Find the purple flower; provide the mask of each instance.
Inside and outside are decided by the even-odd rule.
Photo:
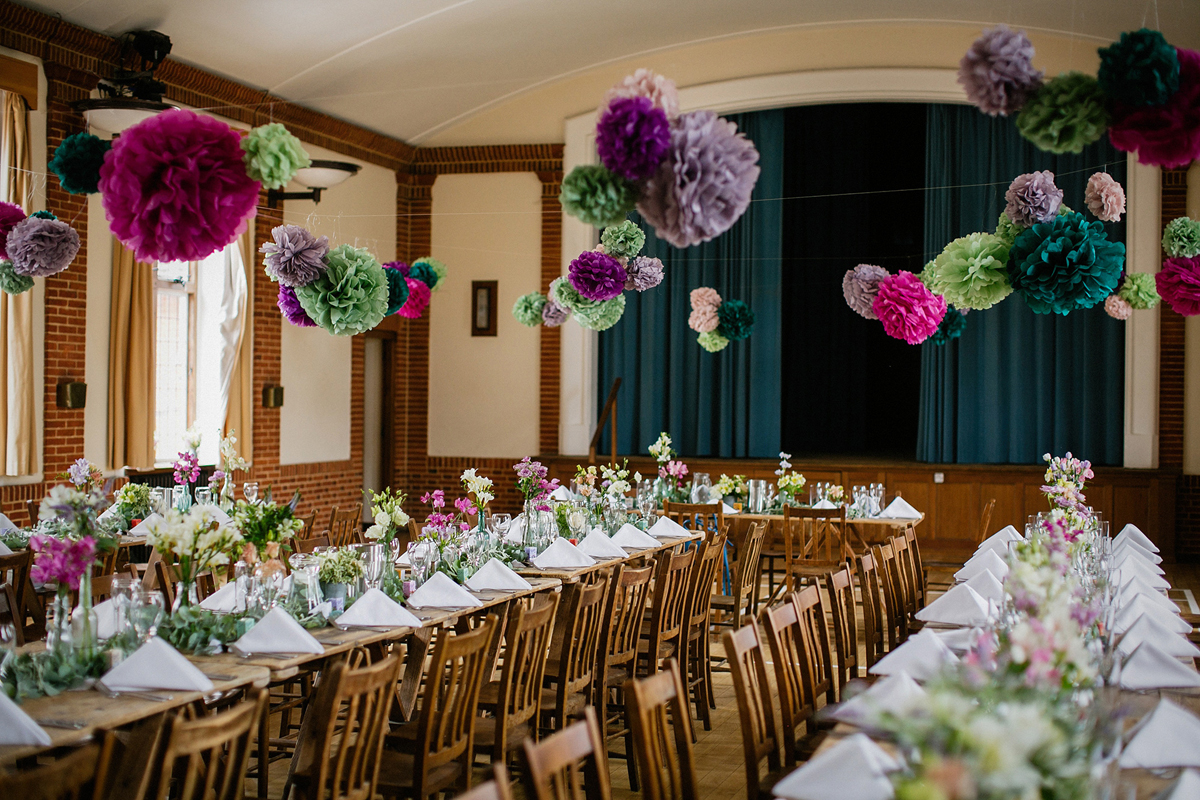
[[[1046,170],[1037,172],[1023,174],[1014,179],[1005,194],[1007,215],[1013,223],[1026,227],[1030,227],[1037,223],[1049,222],[1057,216],[1063,197],[1063,191],[1054,184],[1054,172]]]
[[[613,257],[593,251],[585,251],[572,261],[569,267],[569,279],[572,286],[586,299],[599,302],[615,298],[623,292],[627,275],[626,271]]]
[[[293,288],[281,283],[278,290],[277,299],[277,305],[290,324],[300,327],[316,327],[316,322],[312,320],[300,304]]]
[[[79,458],[68,468],[68,475],[71,483],[77,487],[81,487],[85,486],[90,482],[91,476],[91,464],[84,458]]]
[[[326,268],[324,259],[329,250],[328,237],[314,237],[312,233],[299,226],[287,224],[275,227],[272,231],[273,243],[264,243],[260,250],[264,255],[265,272],[282,285],[294,288],[307,285],[315,281]]]
[[[29,277],[45,277],[56,274],[66,269],[79,251],[81,243],[78,233],[68,224],[60,220],[31,216],[17,223],[7,235],[6,246],[7,254],[13,265],[13,272]]]
[[[860,264],[845,273],[842,284],[844,297],[849,307],[861,316],[870,320],[878,319],[872,307],[881,281],[891,276],[885,268],[869,264]]]
[[[542,310],[542,316],[543,324],[547,327],[558,327],[565,323],[570,316],[570,312],[552,300],[548,299]]]
[[[664,278],[664,267],[660,259],[644,256],[636,256],[626,267],[627,278],[624,289],[642,292],[660,285]]]
[[[198,457],[192,453],[187,451],[178,453],[178,457],[173,466],[174,470],[174,482],[177,484],[189,484],[194,483],[198,480],[200,473],[200,469]]]
[[[670,130],[666,114],[646,96],[614,99],[598,120],[596,135],[596,146],[601,162],[611,171],[632,181],[641,181],[651,176],[662,161],[670,144]]]
[[[1019,110],[1030,96],[1042,85],[1043,73],[1032,66],[1033,45],[1023,32],[1015,32],[1002,25],[984,31],[961,59],[957,81],[964,86],[968,99],[984,112],[991,115],[1008,115]]]

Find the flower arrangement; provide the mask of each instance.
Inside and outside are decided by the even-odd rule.
[[[330,548],[318,553],[319,566],[318,571],[318,580],[323,584],[357,584],[364,574],[364,565],[357,552],[350,548]]]
[[[373,523],[364,533],[365,538],[371,541],[387,544],[391,542],[399,531],[407,527],[410,521],[409,515],[401,508],[406,499],[405,493],[386,488],[380,492],[369,489],[374,512]]]
[[[54,583],[58,585],[60,593],[65,590],[78,591],[82,576],[90,570],[95,561],[96,553],[96,541],[90,536],[84,536],[78,539],[60,538],[44,535],[34,535],[30,540],[30,547],[35,553],[30,575],[38,583]]]
[[[476,470],[472,468],[464,471],[460,477],[463,487],[469,494],[474,496],[476,506],[481,514],[486,507],[494,498],[494,485],[491,479],[477,475]]]
[[[559,479],[545,480],[549,470],[538,461],[534,461],[527,455],[519,463],[512,465],[517,477],[516,485],[523,498],[526,506],[533,504],[538,511],[549,511],[548,498],[559,486]]]
[[[88,492],[101,487],[104,481],[102,472],[98,467],[92,464],[85,458],[78,458],[67,471],[58,475],[56,479],[69,481],[75,487],[81,491]]]
[[[681,461],[675,459],[676,454],[672,447],[672,441],[668,433],[662,432],[654,443],[647,450],[655,459],[658,465],[658,475],[656,492],[660,499],[660,503],[665,500],[675,502],[688,502],[690,498],[686,483],[686,477],[689,473],[687,465]]]
[[[196,483],[201,473],[198,456],[194,452],[188,451],[181,451],[173,465],[173,474],[174,482],[179,485],[191,485]]]
[[[190,602],[197,574],[207,569],[228,564],[231,552],[244,538],[234,527],[220,523],[214,516],[212,506],[197,505],[184,512],[170,508],[165,518],[150,525],[146,543],[165,557],[178,560],[180,579],[188,591],[181,591],[178,596],[184,604]]]
[[[216,467],[210,481],[221,484],[218,495],[218,503],[222,508],[227,510],[233,507],[234,497],[234,489],[233,472],[238,471],[243,471],[249,468],[248,462],[238,454],[235,447],[238,440],[235,435],[236,431],[232,430],[226,435],[218,434],[220,438]]]
[[[96,535],[98,526],[98,517],[109,505],[101,489],[95,488],[86,491],[79,488],[60,484],[53,487],[39,505],[39,519],[42,524],[53,525],[62,536],[77,539]]]
[[[791,455],[780,451],[779,467],[775,472],[777,479],[777,485],[781,504],[796,506],[803,504],[800,494],[806,483],[805,477],[801,474],[792,470],[792,465],[790,461]]]
[[[127,482],[116,494],[114,500],[114,506],[128,528],[134,521],[147,518],[152,510],[150,504],[150,487],[145,484]]]
[[[458,498],[453,501],[454,513],[447,510],[445,494],[443,490],[439,489],[423,494],[420,502],[430,504],[431,510],[422,529],[421,540],[432,540],[439,543],[439,546],[456,541],[471,527],[465,518],[475,514],[475,508],[468,498]]]
[[[747,498],[748,488],[745,475],[736,475],[730,476],[722,473],[713,487],[713,492],[729,502],[745,502]]]
[[[267,560],[279,558],[280,543],[290,540],[303,526],[303,522],[294,516],[294,506],[265,501],[251,503],[243,500],[236,503],[231,514],[231,524],[240,534],[244,545],[242,559],[250,564],[257,563],[263,556]]]

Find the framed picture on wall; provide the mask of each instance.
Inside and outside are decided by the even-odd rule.
[[[497,303],[498,281],[472,281],[471,336],[497,336]]]

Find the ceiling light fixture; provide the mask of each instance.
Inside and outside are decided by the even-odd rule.
[[[361,169],[360,165],[349,162],[326,160],[313,160],[310,166],[298,170],[293,180],[310,190],[303,192],[288,192],[276,190],[268,190],[268,208],[276,208],[280,200],[311,200],[315,203],[319,203],[323,191],[338,185],[356,174]]]
[[[154,73],[170,52],[172,46],[169,37],[157,31],[132,31],[123,35],[117,40],[121,47],[116,69],[112,78],[101,78],[97,87],[101,97],[72,102],[72,108],[85,117],[90,127],[115,135],[158,113],[178,107],[161,101],[167,86],[154,78]]]

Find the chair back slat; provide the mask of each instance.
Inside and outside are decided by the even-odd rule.
[[[644,679],[628,681],[625,686],[629,718],[634,740],[642,785],[642,797],[646,800],[695,800],[698,796],[692,740],[691,718],[687,706],[687,698],[677,660],[669,659],[665,670]]]
[[[828,615],[823,598],[817,586],[812,585],[790,595],[790,600],[796,608],[796,614],[801,626],[805,628],[805,635],[811,643],[812,670],[813,678],[812,694],[814,709],[819,709],[822,697],[826,706],[838,702],[837,684],[833,674],[834,669],[828,627]]]
[[[896,558],[897,575],[900,586],[899,596],[903,602],[902,610],[911,618],[918,611],[915,569],[911,552],[906,538],[902,535],[891,537],[890,543]]]
[[[532,607],[519,607],[512,612],[505,632],[506,645],[499,686],[499,701],[496,708],[496,761],[501,761],[510,746],[509,737],[518,729],[534,720],[540,708],[541,692],[550,642],[560,598],[558,593],[539,594]]]
[[[613,578],[605,617],[608,621],[608,631],[605,644],[605,663],[606,667],[629,666],[629,674],[633,674],[633,664],[636,660],[644,613],[650,596],[655,564],[653,560],[639,568],[632,568],[626,565]]]
[[[879,574],[874,556],[868,553],[856,558],[856,568],[863,611],[865,650],[865,666],[869,669],[883,656],[886,644],[884,615]]]
[[[0,772],[0,797],[27,800],[92,800],[94,786],[104,783],[99,779],[103,765],[102,747],[97,743],[80,748],[46,765],[17,772]]]
[[[714,584],[718,569],[722,565],[726,541],[726,534],[722,533],[700,544],[698,554],[693,557],[692,569],[688,581],[685,620],[687,629],[691,635],[698,635],[702,632],[707,636]]]
[[[568,726],[537,743],[528,738],[524,743],[527,767],[526,778],[529,797],[539,800],[612,800],[604,741],[601,737],[594,709],[589,706],[584,709],[584,719]]]
[[[854,590],[853,574],[849,567],[830,573],[826,576],[825,583],[831,606],[836,656],[835,672],[837,677],[839,696],[843,695],[848,683],[859,676],[857,606]]]
[[[916,594],[916,605],[918,610],[927,604],[927,587],[924,567],[917,538],[915,523],[909,523],[905,528],[903,534],[909,549],[913,572]]]
[[[975,532],[974,542],[977,546],[983,542],[989,534],[991,519],[996,502],[996,498],[991,498],[985,505],[981,514],[979,526]]]
[[[328,528],[331,541],[337,546],[342,547],[362,542],[360,524],[362,505],[357,505],[352,508],[341,512],[337,506],[332,507]]]
[[[814,711],[815,666],[812,654],[812,644],[797,615],[796,604],[786,602],[763,610],[761,617],[772,658],[779,698],[784,746],[785,765],[792,766],[797,762],[795,745],[799,729],[804,726],[806,734]]]
[[[306,538],[296,538],[292,540],[292,545],[297,553],[301,553],[312,554],[317,547],[326,548],[331,545],[331,541],[328,530],[321,535],[312,535]]]
[[[800,570],[823,572],[829,569],[838,569],[852,553],[846,538],[847,527],[846,506],[835,509],[819,509],[785,506],[782,530],[784,550],[787,592],[797,590],[796,580]]]
[[[689,530],[696,531],[704,531],[706,538],[725,530],[725,520],[723,510],[723,505],[719,502],[715,504],[705,504],[677,503],[669,501],[664,501],[664,510],[663,515],[671,519]]]
[[[890,544],[871,546],[872,554],[876,564],[882,587],[883,600],[886,611],[886,630],[889,651],[894,649],[907,638],[907,616],[904,612],[903,601],[898,593],[903,590],[898,587],[899,579],[894,550]]]
[[[431,667],[425,678],[425,691],[418,720],[417,739],[419,745],[415,761],[415,772],[417,776],[425,775],[438,766],[462,759],[466,788],[469,788],[470,772],[469,767],[480,690],[489,665],[487,657],[493,636],[498,635],[498,625],[495,615],[490,616],[471,631],[440,636],[434,651]]]
[[[760,793],[760,779],[759,765],[763,758],[767,758],[769,771],[776,771],[781,768],[778,743],[764,656],[757,628],[753,623],[740,629],[724,632],[722,639],[729,664],[741,724],[746,776],[747,800],[758,800]]]
[[[664,644],[675,643],[679,652],[683,650],[681,635],[686,620],[688,579],[693,561],[698,552],[698,548],[693,547],[683,552],[666,554],[660,557],[653,591],[648,640],[647,659],[640,669],[640,674],[653,674],[659,670],[658,652]]]
[[[269,700],[266,690],[251,690],[242,702],[225,711],[192,719],[182,712],[169,721],[164,736],[165,741],[158,790],[154,797],[166,797],[170,791],[173,778],[177,778],[172,796],[181,800],[242,800],[246,770],[254,737]]]

